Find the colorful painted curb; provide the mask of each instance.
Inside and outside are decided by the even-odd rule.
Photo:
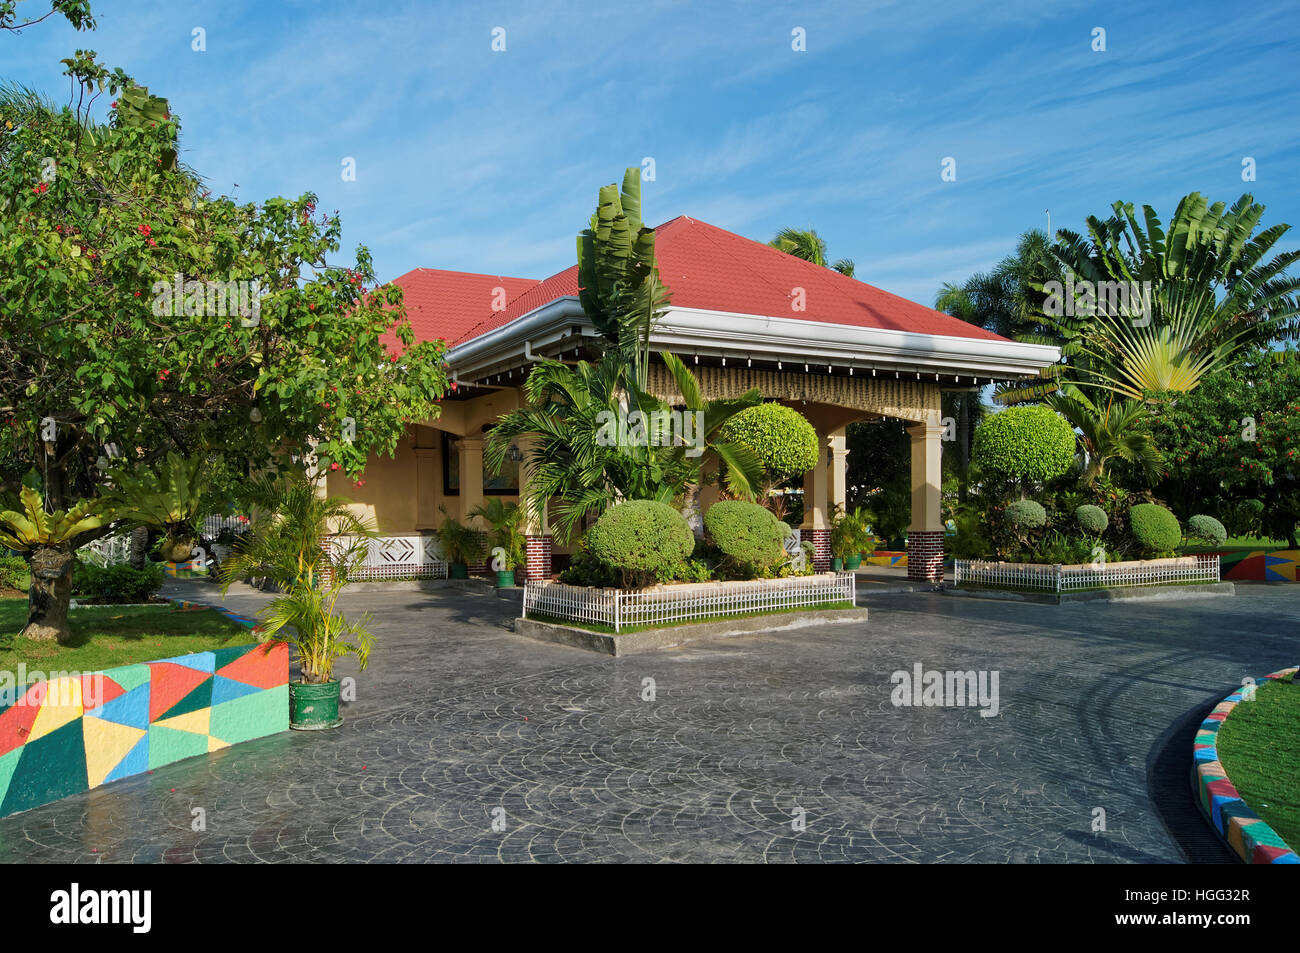
[[[85,674],[49,673],[49,679],[26,686],[11,704],[0,703],[0,817],[25,810],[167,764],[289,729],[287,644],[233,646],[161,660],[138,663]],[[176,603],[179,611],[209,608],[190,603]],[[253,622],[224,611],[227,616],[252,629]]]
[[[1203,812],[1218,833],[1242,861],[1254,864],[1300,864],[1300,857],[1288,847],[1281,837],[1246,804],[1228,778],[1217,752],[1217,739],[1219,730],[1227,716],[1243,699],[1242,690],[1238,689],[1221,701],[1201,724],[1194,740],[1193,751],[1198,801]],[[1295,666],[1266,676],[1258,682],[1281,679],[1297,671]]]
[[[1244,551],[1220,552],[1221,578],[1227,581],[1297,582],[1297,569],[1300,564],[1300,550]]]

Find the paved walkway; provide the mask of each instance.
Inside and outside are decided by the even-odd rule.
[[[377,647],[343,728],[329,733],[286,733],[173,765],[0,821],[0,860],[68,862],[373,861],[1020,861],[1179,862],[1185,855],[1165,826],[1169,804],[1187,809],[1186,765],[1168,736],[1172,726],[1206,709],[1242,678],[1296,663],[1300,586],[1240,586],[1238,598],[1120,605],[1011,605],[919,593],[875,597],[870,622],[747,637],[619,660],[520,639],[507,630],[513,602],[454,590],[349,595],[348,612],[374,612]],[[896,708],[890,703],[891,672],[924,668],[999,671],[1000,714],[982,719],[977,708]],[[266,597],[247,590],[229,597],[232,606],[252,610]],[[191,831],[191,808],[206,809],[207,830]],[[1092,832],[1094,808],[1106,811],[1106,831]],[[214,589],[191,582],[172,584],[211,598]],[[642,700],[644,680],[654,679],[655,701]],[[1165,763],[1165,810],[1155,804]]]

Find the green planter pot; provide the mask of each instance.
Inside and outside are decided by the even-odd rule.
[[[455,579],[468,579],[468,568],[467,564],[461,563],[450,563],[450,578]]]
[[[291,681],[289,685],[290,713],[290,728],[297,730],[324,730],[338,727],[343,720],[339,713],[340,683],[336,680],[324,683],[311,684]]]
[[[834,557],[831,562],[832,570],[837,572],[842,571],[844,567],[844,562],[842,558]]]
[[[506,588],[515,586],[515,574],[513,569],[496,571],[496,584],[498,588]]]
[[[862,554],[859,553],[848,557],[844,564],[845,569],[852,571],[853,570],[857,570],[861,565],[863,558]]]

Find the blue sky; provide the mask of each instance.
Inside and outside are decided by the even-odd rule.
[[[64,98],[67,87],[58,59],[86,47],[168,98],[183,121],[183,158],[219,191],[247,200],[316,191],[322,210],[339,209],[345,222],[345,250],[366,243],[384,280],[421,266],[543,278],[574,263],[574,237],[590,215],[599,185],[621,179],[622,169],[653,156],[657,178],[644,186],[646,217],[655,224],[684,213],[763,241],[785,224],[818,229],[832,256],[855,259],[858,278],[929,305],[939,284],[989,267],[1010,250],[1021,230],[1047,225],[1076,228],[1119,198],[1153,205],[1166,219],[1183,193],[1196,190],[1229,203],[1248,190],[1269,207],[1264,222],[1300,222],[1300,75],[1295,56],[1300,25],[1295,5],[1176,2],[1134,5],[1007,0],[995,3],[684,3],[666,2],[382,3],[94,0],[99,30],[83,35],[52,19],[18,36],[0,35],[0,74]],[[956,182],[941,181],[942,158],[956,158]],[[1257,182],[1241,181],[1245,156],[1255,158]],[[341,180],[343,158],[356,159],[356,182]],[[206,52],[191,50],[194,28],[206,30]],[[491,50],[494,27],[505,28],[505,52]],[[1092,50],[1094,27],[1106,29],[1106,51]],[[793,29],[806,31],[806,52],[792,50]],[[19,13],[40,14],[42,0],[24,0]],[[1300,247],[1300,230],[1282,244]]]

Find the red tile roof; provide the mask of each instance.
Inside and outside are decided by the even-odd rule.
[[[1002,340],[998,335],[821,266],[814,265],[766,245],[682,215],[656,228],[656,252],[662,280],[670,289],[672,306],[703,310],[800,319],[815,322],[955,337]],[[579,294],[576,265],[540,282],[421,269],[396,279],[407,290],[407,304],[418,339],[443,336],[454,346],[504,325],[559,297]],[[505,286],[510,299],[505,311],[493,312],[487,303],[493,284]],[[791,310],[794,288],[804,288],[805,311]]]
[[[539,282],[535,279],[519,278],[423,268],[417,268],[393,280],[403,290],[406,310],[418,341],[442,338],[453,344],[478,324],[485,314],[491,314],[497,287],[504,289],[503,300],[508,303]],[[391,332],[382,338],[390,348],[397,344]]]

